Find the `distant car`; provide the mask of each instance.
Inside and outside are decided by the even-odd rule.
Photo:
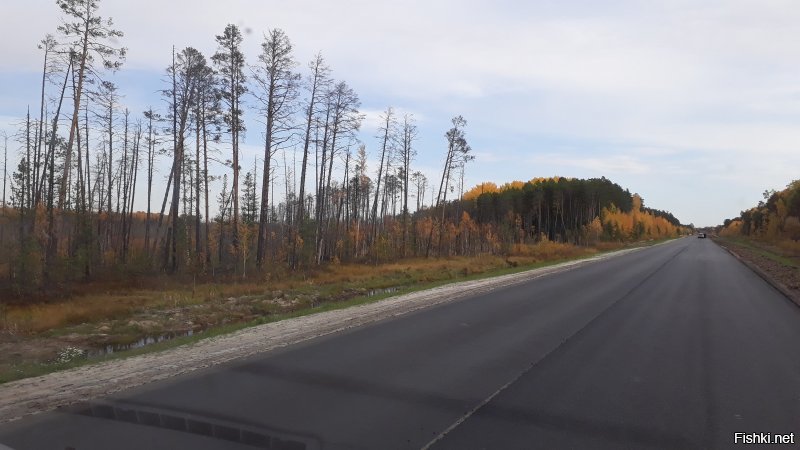
[[[701,232],[697,234],[697,237],[700,238],[707,238],[706,233]]]

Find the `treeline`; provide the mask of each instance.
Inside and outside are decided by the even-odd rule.
[[[578,245],[586,245],[600,240],[623,241],[657,238],[673,237],[683,231],[683,227],[671,214],[643,207],[643,202],[641,198],[607,179],[576,179],[556,177],[552,178],[537,178],[525,183],[517,181],[497,187],[492,183],[482,183],[466,192],[460,204],[461,209],[483,226],[489,226],[493,235],[498,235],[506,248],[512,244],[533,243],[544,240],[574,243]]]
[[[132,113],[123,105],[123,95],[109,77],[123,65],[127,49],[116,45],[124,34],[113,28],[113,22],[100,17],[98,0],[56,0],[63,17],[56,36],[48,35],[41,43],[43,66],[38,112],[27,112],[13,141],[20,145],[16,171],[4,171],[4,186],[11,184],[8,202],[3,191],[0,242],[4,251],[0,264],[19,293],[63,280],[97,277],[97,271],[117,267],[173,273],[246,273],[247,269],[280,262],[295,267],[332,260],[352,224],[356,224],[356,244],[347,253],[353,257],[366,257],[385,229],[385,216],[401,212],[405,229],[410,228],[409,199],[428,188],[428,180],[420,171],[412,171],[417,133],[414,118],[409,114],[399,117],[392,107],[385,109],[377,138],[378,168],[368,168],[366,146],[356,138],[362,121],[359,96],[345,81],[335,79],[321,54],[316,55],[305,70],[299,70],[288,35],[276,28],[265,33],[260,53],[249,59],[241,50],[243,38],[238,26],[228,25],[215,39],[217,51],[208,57],[193,47],[172,50],[162,95],[166,109]],[[465,120],[456,116],[443,144],[448,151],[436,204],[446,202],[447,190],[470,157],[464,134]],[[240,149],[247,115],[263,125],[263,153],[253,161],[244,161]],[[159,177],[166,178],[166,190],[156,193]],[[135,206],[145,203],[147,212],[135,213]]]
[[[800,180],[794,180],[782,191],[768,190],[763,193],[763,199],[755,207],[742,211],[738,217],[731,219],[726,219],[723,224],[718,230],[719,234],[725,236],[749,236],[774,241],[800,241]]]
[[[98,14],[98,0],[57,0],[63,16],[57,37],[48,35],[40,44],[43,56],[39,109],[27,112],[13,141],[19,146],[18,165],[10,175],[10,195],[0,214],[0,274],[5,274],[4,291],[20,296],[62,286],[64,282],[138,273],[225,277],[241,277],[279,267],[293,269],[340,262],[375,262],[415,256],[471,255],[483,252],[510,253],[515,247],[550,240],[586,245],[603,239],[619,241],[670,236],[679,232],[679,222],[668,213],[643,208],[639,198],[606,179],[578,180],[562,178],[540,179],[463,195],[465,169],[473,157],[465,133],[467,121],[457,115],[442,139],[443,166],[433,181],[413,169],[417,128],[412,114],[399,116],[391,106],[383,112],[371,151],[377,167],[368,167],[367,144],[357,139],[362,120],[359,95],[345,82],[336,79],[320,53],[301,71],[288,36],[279,28],[265,32],[260,53],[249,59],[241,52],[242,34],[236,25],[227,25],[215,39],[217,50],[208,57],[193,47],[172,49],[162,94],[166,107],[160,111],[153,107],[139,114],[124,108],[123,95],[109,78],[123,64],[127,50],[114,46],[124,35]],[[261,124],[263,154],[246,162],[239,149],[248,114]],[[159,178],[166,180],[166,189],[156,192]]]

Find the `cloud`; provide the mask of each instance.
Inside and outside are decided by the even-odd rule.
[[[600,176],[603,174],[613,175],[622,173],[639,175],[650,173],[653,168],[648,164],[633,156],[614,154],[595,157],[569,156],[564,156],[556,154],[545,154],[532,157],[529,161],[534,164],[546,164],[557,167],[575,168],[584,169],[597,174]]]
[[[256,59],[264,30],[282,27],[293,41],[300,70],[321,49],[336,78],[344,80],[360,94],[366,115],[361,136],[374,158],[379,117],[386,105],[398,105],[398,111],[414,111],[420,131],[418,164],[436,175],[442,154],[442,136],[452,115],[463,114],[468,120],[467,135],[480,164],[475,181],[525,179],[552,171],[615,176],[633,184],[646,182],[665,192],[676,177],[713,197],[719,206],[691,211],[705,222],[724,219],[749,189],[778,188],[797,176],[800,112],[800,49],[795,40],[800,11],[792,0],[726,0],[653,2],[641,0],[551,2],[412,0],[402,2],[355,0],[344,3],[319,0],[265,1],[255,8],[250,0],[179,0],[168,2],[141,0],[134,7],[128,2],[101,2],[101,15],[114,18],[115,27],[126,33],[121,43],[130,49],[123,71],[137,76],[119,75],[133,109],[160,101],[154,93],[170,59],[171,46],[194,46],[209,56],[216,48],[214,37],[230,22],[244,29],[244,52],[250,63]],[[59,10],[52,0],[34,0],[4,4],[4,15],[11,18],[0,31],[4,57],[0,61],[0,79],[9,91],[0,98],[0,115],[22,117],[27,101],[35,103],[41,55],[35,45],[58,25]],[[259,152],[260,126],[249,131],[245,155]],[[660,199],[681,209],[681,202],[664,195]],[[691,190],[685,190],[683,204],[693,201]],[[20,121],[3,117],[0,124]]]
[[[367,108],[361,108],[360,111],[364,116],[361,126],[362,138],[366,138],[366,136],[378,136],[379,132],[385,125],[385,116],[387,107],[381,109]],[[394,119],[397,121],[398,126],[402,126],[404,116],[408,115],[413,117],[414,124],[418,127],[425,121],[425,115],[403,107],[392,106]]]

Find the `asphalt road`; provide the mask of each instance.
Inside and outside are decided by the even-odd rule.
[[[404,448],[463,449],[620,449],[734,448],[735,433],[794,433],[797,444],[769,448],[800,448],[800,309],[708,239],[686,238],[367,326],[124,392],[113,397],[23,419],[0,427],[0,442],[16,449],[243,449],[256,447],[282,449],[381,449]]]

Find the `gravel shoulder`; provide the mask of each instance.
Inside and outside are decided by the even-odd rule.
[[[37,377],[19,380],[0,385],[0,423],[9,422],[30,415],[97,398],[137,386],[172,377],[348,329],[399,316],[422,309],[567,270],[643,249],[639,247],[604,254],[585,259],[517,273],[479,280],[459,282],[427,290],[414,292],[348,308],[323,312],[256,326],[163,351],[97,363]]]
[[[800,271],[797,267],[782,263],[774,258],[766,257],[765,253],[786,257],[782,255],[778,255],[771,249],[754,242],[750,244],[757,247],[749,247],[728,239],[713,239],[716,243],[725,249],[794,303],[800,306]]]

